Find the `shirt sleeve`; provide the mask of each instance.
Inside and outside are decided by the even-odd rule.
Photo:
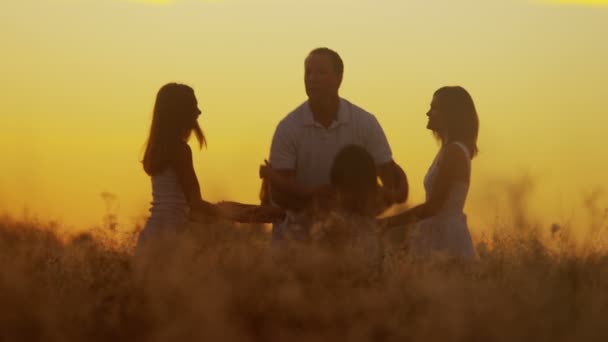
[[[294,170],[296,166],[296,155],[295,140],[287,121],[283,120],[278,125],[276,129],[272,140],[269,159],[270,163],[274,169]]]
[[[365,147],[372,156],[377,165],[381,165],[391,161],[392,159],[392,152],[385,134],[383,130],[375,116],[370,115],[366,131]]]

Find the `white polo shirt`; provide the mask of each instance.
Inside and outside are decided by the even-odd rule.
[[[339,108],[337,119],[327,128],[315,121],[307,101],[286,116],[277,126],[272,142],[270,154],[270,162],[273,168],[295,170],[297,183],[308,186],[316,186],[329,184],[330,169],[333,161],[338,152],[346,145],[353,144],[358,145],[366,149],[379,166],[392,160],[392,153],[385,135],[375,116],[344,99],[340,98]]]

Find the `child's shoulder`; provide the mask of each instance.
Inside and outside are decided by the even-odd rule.
[[[192,154],[190,146],[184,142],[177,143],[172,150],[174,152],[170,154],[168,159],[170,164],[174,166],[186,165],[192,162]]]
[[[175,149],[176,155],[178,158],[181,157],[191,156],[192,152],[190,146],[185,142],[180,142],[176,144]]]

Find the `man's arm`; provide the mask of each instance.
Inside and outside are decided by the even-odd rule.
[[[408,187],[407,178],[403,170],[392,158],[392,152],[385,134],[377,119],[371,114],[366,125],[366,132],[365,145],[377,164],[378,175],[382,183],[382,196],[387,206],[405,202],[408,196]]]
[[[409,188],[406,175],[402,168],[392,160],[383,164],[378,167],[378,174],[382,183],[382,194],[388,206],[399,203],[403,203],[407,200],[409,192]]]
[[[272,170],[278,176],[274,177],[268,177],[270,184],[270,190],[273,202],[284,208],[295,210],[303,207],[303,200],[297,196],[293,196],[288,190],[296,185],[295,170],[289,170],[286,169],[282,170]]]
[[[328,192],[327,187],[319,187],[315,188],[303,186],[297,183],[294,170],[273,170],[270,165],[261,166],[260,175],[270,181],[270,188],[272,199],[275,203],[284,208],[294,210],[302,209],[310,205],[314,198]]]

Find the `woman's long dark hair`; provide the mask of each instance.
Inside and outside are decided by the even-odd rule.
[[[146,173],[150,175],[163,171],[176,154],[176,149],[180,143],[186,142],[192,133],[196,136],[200,147],[206,145],[206,141],[203,132],[195,118],[198,113],[197,101],[192,88],[186,85],[174,83],[170,83],[163,86],[157,93],[150,130],[143,159],[143,166]]]
[[[446,86],[437,90],[434,95],[438,101],[439,107],[446,130],[445,132],[436,132],[443,145],[451,141],[459,141],[465,144],[469,150],[472,158],[478,153],[477,141],[479,128],[479,121],[477,112],[471,96],[465,89],[459,86]]]

